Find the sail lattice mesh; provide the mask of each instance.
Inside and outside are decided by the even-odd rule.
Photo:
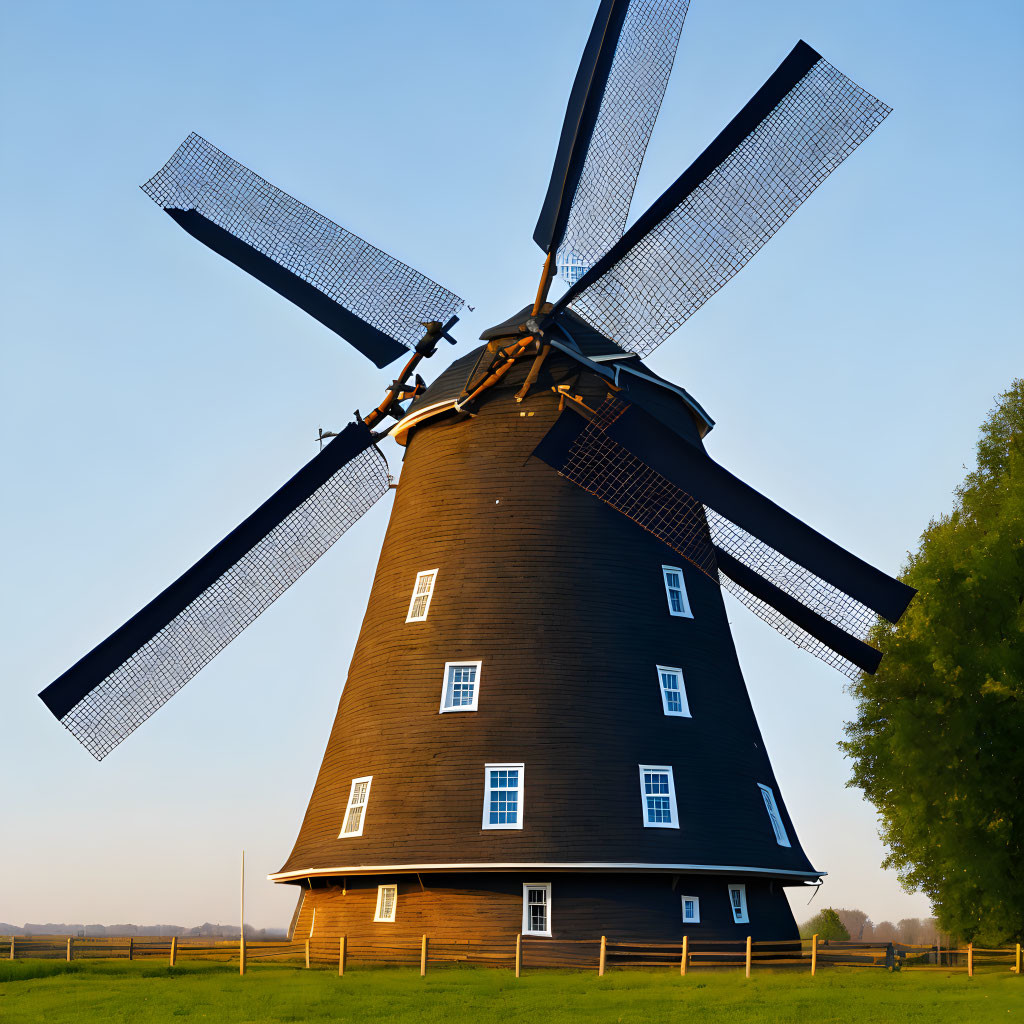
[[[465,304],[460,297],[277,188],[194,133],[183,142],[162,169],[141,187],[162,208],[197,212],[407,348],[413,347],[423,334],[422,321],[446,321]]]
[[[575,312],[626,349],[645,356],[674,333],[701,306],[747,264],[824,179],[883,121],[892,109],[820,58],[760,123],[650,231],[568,303]]]
[[[388,489],[387,465],[381,453],[371,446],[346,463],[165,626],[59,719],[98,761],[149,718],[265,610],[329,549]]]
[[[571,285],[622,236],[638,176],[673,66],[689,0],[632,0],[625,16],[581,175],[573,196],[565,232],[557,252],[557,266],[563,278]]]
[[[570,447],[567,461],[558,469],[562,476],[637,523],[734,595],[753,612],[801,648],[854,679],[861,669],[719,570],[715,550],[726,552],[801,604],[856,639],[865,640],[878,617],[872,610],[702,503],[664,477],[604,432],[629,406],[610,395]]]

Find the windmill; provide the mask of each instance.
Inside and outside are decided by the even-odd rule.
[[[405,450],[403,469],[363,623],[320,771],[293,852],[273,880],[302,888],[294,929],[300,937],[523,934],[540,938],[591,938],[613,928],[622,938],[781,938],[797,934],[783,888],[820,880],[797,839],[746,693],[721,595],[725,588],[794,643],[849,675],[876,669],[881,655],[864,641],[877,615],[897,622],[914,592],[833,543],[717,464],[703,447],[714,422],[687,390],[659,376],[642,362],[748,262],[804,200],[885,118],[890,110],[801,41],[725,129],[645,213],[626,229],[635,183],[674,61],[688,0],[602,0],[570,96],[549,186],[534,235],[546,258],[536,297],[426,386],[416,371],[454,328],[463,299],[297,201],[194,134],[143,188],[184,230],[304,310],[380,367],[407,359],[377,406],[338,433],[263,505],[159,596],[40,694],[51,711],[98,760],[109,753],[255,619],[389,489],[388,465],[374,443],[389,433]],[[558,272],[570,286],[554,303],[547,296]]]

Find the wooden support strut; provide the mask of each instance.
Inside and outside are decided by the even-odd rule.
[[[554,274],[554,263],[551,252],[547,254],[534,304],[531,313],[531,317],[536,317],[542,311]],[[525,398],[538,377],[541,369],[550,351],[550,344],[544,342],[541,346],[522,386],[515,396],[515,401],[520,404]]]

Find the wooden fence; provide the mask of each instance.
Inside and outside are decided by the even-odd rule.
[[[430,965],[467,964],[509,968],[518,976],[526,969],[555,967],[596,970],[601,976],[610,970],[659,967],[685,974],[692,970],[743,968],[746,977],[763,968],[799,970],[815,975],[821,968],[832,967],[962,971],[971,976],[977,971],[1009,971],[1022,974],[1022,945],[994,949],[975,947],[950,948],[885,942],[798,940],[756,941],[750,939],[720,941],[683,939],[681,943],[644,943],[603,938],[588,940],[541,939],[519,936],[493,940],[434,938],[424,934],[419,941],[396,941],[391,944],[354,936],[337,939],[309,939],[299,942],[218,940],[179,937],[83,938],[64,936],[0,937],[0,954],[12,959],[44,958],[74,960],[102,958],[166,960],[171,968],[186,960],[238,961],[241,974],[251,962],[290,962],[306,967],[335,967],[340,975],[359,964],[417,965],[424,976]]]

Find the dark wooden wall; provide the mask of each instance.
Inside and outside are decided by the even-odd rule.
[[[747,866],[810,872],[757,726],[735,652],[718,583],[684,564],[694,619],[669,616],[660,566],[681,561],[651,536],[562,478],[530,454],[557,416],[557,398],[542,384],[519,406],[511,398],[527,368],[517,367],[472,416],[430,421],[412,432],[369,602],[324,759],[296,844],[282,871],[312,872],[359,866],[601,862]],[[524,829],[488,832],[481,829],[485,762],[525,762]],[[637,764],[673,765],[681,828],[644,828]],[[483,661],[478,712],[438,714],[444,663],[459,659]],[[682,667],[692,718],[664,716],[655,665]],[[339,839],[351,778],[374,776],[362,837]],[[416,572],[436,567],[440,569],[427,622],[405,624]],[[777,846],[757,783],[772,785],[793,848]],[[579,385],[597,403],[605,391],[592,377]],[[564,375],[565,365],[551,359],[551,372]]]
[[[730,876],[516,874],[464,875],[416,875],[354,876],[343,880],[319,881],[305,895],[293,935],[294,940],[335,940],[344,933],[355,942],[383,944],[418,940],[423,933],[438,939],[512,939],[522,928],[522,886],[524,882],[550,882],[552,939],[599,939],[602,934],[615,941],[679,941],[685,933],[692,941],[754,938],[759,941],[798,938],[797,928],[782,886],[778,882]],[[398,884],[398,896],[395,922],[374,922],[378,884]],[[727,889],[729,882],[745,883],[750,923],[734,924]],[[700,898],[700,924],[684,926],[681,919],[681,898],[683,894]],[[314,906],[317,912],[312,935]]]

